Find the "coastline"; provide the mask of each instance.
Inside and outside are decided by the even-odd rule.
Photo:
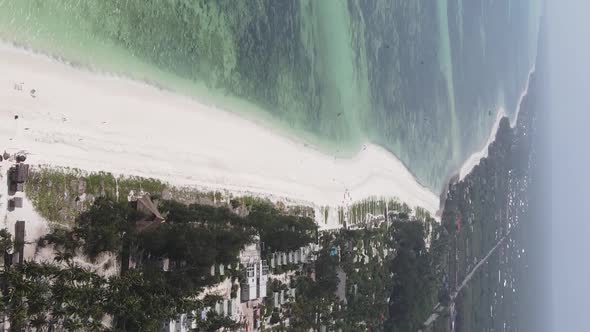
[[[459,181],[464,179],[480,162],[480,160],[488,156],[488,146],[495,140],[497,131],[500,123],[503,117],[508,117],[505,109],[502,107],[496,111],[496,118],[490,132],[488,138],[482,147],[477,151],[470,155],[460,168],[458,172]],[[510,125],[513,129],[518,118],[518,117],[523,99],[527,95],[531,76],[535,71],[535,66],[533,66],[528,75],[525,87],[518,100],[514,116],[510,120]],[[448,190],[448,187],[443,190]]]
[[[31,164],[78,168],[88,171],[109,171],[116,174],[136,175],[156,178],[175,184],[268,195],[326,206],[340,206],[345,192],[349,192],[354,202],[375,196],[396,197],[413,207],[420,206],[435,215],[439,205],[438,195],[419,183],[413,174],[393,155],[379,146],[368,144],[354,156],[346,158],[325,154],[312,146],[284,135],[237,115],[143,83],[124,78],[104,75],[69,66],[49,57],[7,45],[0,45],[0,56],[5,60],[0,66],[0,75],[3,79],[0,95],[5,102],[0,109],[0,149],[26,150]],[[23,82],[21,91],[14,90],[14,82]],[[36,91],[34,99],[29,93],[32,88]]]
[[[74,69],[105,77],[133,82],[137,84],[150,86],[162,92],[177,95],[181,95],[201,105],[213,108],[221,112],[227,112],[248,121],[293,141],[305,145],[322,153],[332,155],[338,158],[353,158],[364,145],[361,137],[354,138],[343,144],[327,141],[318,134],[290,126],[278,119],[255,103],[233,96],[221,90],[205,87],[204,83],[178,77],[157,69],[146,76],[131,72],[106,70],[104,66],[97,66],[81,61],[74,61],[57,53],[37,48],[31,45],[0,36],[0,49],[18,49],[33,57],[45,59],[57,64],[63,64]],[[144,68],[149,65],[138,60]],[[166,76],[160,80],[155,76]]]

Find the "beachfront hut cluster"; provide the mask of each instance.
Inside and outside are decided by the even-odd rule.
[[[25,228],[26,223],[20,210],[22,209],[24,197],[24,185],[28,178],[29,172],[29,165],[24,163],[26,159],[26,155],[19,153],[12,155],[4,152],[0,161],[8,164],[10,169],[6,172],[7,178],[7,182],[1,181],[2,185],[7,185],[7,197],[3,197],[0,193],[0,197],[7,206],[7,220],[14,222],[14,251],[6,257],[1,258],[5,261],[1,268],[8,269],[13,264],[21,264],[24,262]],[[1,174],[0,180],[2,180],[4,174]]]

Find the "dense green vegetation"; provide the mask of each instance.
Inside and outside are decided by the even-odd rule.
[[[253,227],[258,231],[260,241],[265,244],[268,252],[283,252],[295,250],[310,243],[315,242],[317,229],[317,226],[311,218],[280,214],[273,205],[265,204],[260,204],[253,207],[247,217],[247,223]]]
[[[176,292],[170,283],[153,275],[147,275],[134,269],[123,275],[106,278],[82,268],[72,265],[60,266],[44,263],[26,262],[2,274],[1,282],[8,286],[9,292],[2,297],[3,310],[12,324],[13,331],[28,331],[34,329],[110,331],[152,331],[159,330],[163,321],[175,317],[178,313],[199,310],[210,305],[211,299],[206,298],[202,301],[191,299]],[[216,331],[218,327],[235,327],[235,323],[210,312],[207,321],[198,322],[201,331]],[[109,328],[109,317],[125,317],[125,323],[117,328]]]
[[[238,271],[229,269],[225,276],[210,276],[211,265],[238,266],[238,251],[256,238],[265,244],[267,252],[286,252],[316,242],[316,226],[312,219],[282,212],[274,205],[259,201],[249,201],[245,212],[236,214],[246,202],[234,201],[227,206],[192,204],[160,199],[158,204],[167,223],[141,231],[136,228],[137,212],[126,202],[105,196],[96,199],[88,208],[78,214],[71,228],[56,228],[38,242],[41,247],[53,247],[57,265],[33,263],[18,265],[3,275],[3,284],[17,288],[19,292],[1,299],[11,320],[26,328],[51,323],[57,328],[108,329],[108,320],[103,323],[104,317],[112,316],[115,329],[126,330],[150,329],[182,313],[201,309],[216,302],[210,297],[198,301],[192,296],[226,278],[239,279]],[[290,286],[296,288],[296,299],[279,311],[267,311],[276,320],[288,317],[292,330],[302,331],[323,326],[351,331],[368,328],[375,330],[403,329],[419,326],[437,299],[441,273],[439,252],[443,252],[446,230],[440,226],[430,230],[433,221],[425,216],[415,217],[400,203],[390,205],[391,218],[373,227],[321,233],[319,251],[314,254],[316,260],[291,268],[295,273]],[[105,254],[116,256],[119,274],[104,277],[78,266],[73,259],[81,253],[93,261]],[[231,328],[235,323],[211,313],[206,322],[197,318],[198,329],[212,331],[220,327]],[[337,294],[339,269],[346,276],[345,303]],[[160,267],[163,258],[169,259],[169,271],[163,271]],[[433,250],[427,248],[424,240],[430,237]],[[125,263],[126,256],[135,262],[131,267]],[[11,241],[0,241],[9,250]],[[286,286],[270,284],[271,289]],[[333,255],[336,247],[339,254]]]
[[[226,0],[120,1],[10,0],[0,3],[0,37],[33,47],[80,64],[127,75],[213,102],[222,107],[263,118],[334,152],[349,153],[356,151],[365,140],[370,140],[394,152],[423,182],[436,189],[441,187],[449,173],[484,140],[498,107],[505,106],[509,113],[513,110],[534,58],[539,1],[446,0],[442,1],[336,0],[316,1]]]
[[[433,240],[429,249],[426,244],[428,222],[404,215],[382,223],[377,227],[335,231],[322,233],[316,262],[306,264],[292,276],[289,284],[269,284],[269,293],[282,289],[295,288],[296,298],[281,307],[267,310],[266,314],[272,324],[278,324],[281,317],[288,320],[289,330],[298,331],[320,330],[323,325],[327,330],[358,331],[364,330],[381,331],[410,331],[419,328],[437,301],[444,269],[441,263],[441,255],[446,252],[446,230],[440,225],[434,227],[431,235]],[[267,301],[267,308],[273,308],[271,297]],[[286,329],[282,322],[274,330]]]
[[[334,330],[336,314],[339,308],[339,301],[336,295],[336,291],[338,280],[336,274],[336,268],[338,265],[338,259],[329,253],[330,247],[324,245],[329,244],[325,238],[322,241],[322,248],[319,253],[316,264],[314,264],[315,280],[310,277],[305,275],[296,279],[294,285],[296,288],[296,301],[289,308],[290,326],[296,331],[307,331],[310,329],[318,330],[323,325],[328,327],[328,330]]]
[[[238,252],[256,236],[273,244],[272,249],[283,251],[309,244],[315,237],[315,225],[310,218],[284,215],[268,204],[255,203],[247,217],[241,217],[225,207],[206,206],[197,204],[185,205],[178,202],[164,201],[160,204],[168,222],[139,232],[135,222],[142,217],[127,203],[101,197],[77,217],[75,224],[71,229],[58,228],[39,240],[39,247],[51,246],[56,252],[55,259],[58,264],[28,262],[23,265],[17,265],[2,275],[2,283],[11,293],[3,295],[2,302],[11,322],[24,329],[52,325],[58,329],[87,329],[108,330],[108,324],[102,322],[108,316],[114,317],[113,325],[116,330],[155,330],[166,320],[176,318],[177,315],[210,306],[211,299],[196,300],[195,296],[206,287],[216,284],[224,278],[237,278],[237,273],[230,272],[225,276],[210,276],[211,265],[218,264],[238,266]],[[103,254],[114,255],[120,265],[119,274],[107,278],[78,266],[72,259],[82,252],[92,261]],[[206,322],[197,318],[199,326],[209,331],[214,331],[223,326],[231,329],[236,323],[211,313]],[[3,231],[1,244],[4,252],[10,252],[12,245],[9,232]],[[170,260],[168,272],[158,266],[163,259]],[[290,240],[277,243],[270,241],[275,238]],[[135,267],[129,267],[129,258],[135,263]]]
[[[505,117],[501,123],[494,143],[490,146],[488,158],[483,160],[465,180],[452,186],[446,201],[443,223],[453,235],[450,246],[450,255],[449,264],[449,281],[452,288],[457,287],[471,270],[507,232],[509,223],[514,223],[514,213],[508,209],[514,202],[514,196],[508,194],[514,191],[512,185],[514,164],[512,160],[512,149],[513,133]],[[462,330],[485,330],[484,326],[491,326],[494,319],[490,314],[490,306],[495,300],[494,290],[500,297],[498,271],[502,258],[496,251],[467,287],[460,293],[456,302],[457,310],[457,322]]]
[[[129,193],[133,191],[137,193],[141,191],[147,192],[156,198],[161,198],[165,201],[170,200],[175,202],[165,203],[162,207],[168,211],[168,204],[198,204],[202,206],[209,206],[224,207],[236,210],[246,211],[256,206],[267,206],[271,204],[267,199],[250,196],[234,196],[227,192],[213,191],[203,191],[190,187],[176,187],[155,179],[132,176],[117,176],[107,172],[87,172],[75,169],[60,169],[44,167],[34,167],[30,171],[25,190],[29,199],[33,202],[35,209],[53,226],[72,226],[77,217],[91,206],[97,198],[104,197],[121,203],[127,201]],[[278,203],[276,208],[290,215],[306,217],[313,217],[313,209],[308,207]],[[185,216],[179,215],[173,217],[184,218],[198,216],[197,212]],[[179,210],[172,213],[185,213]],[[212,213],[203,210],[202,213]]]
[[[524,249],[527,245],[527,230],[535,224],[529,207],[529,201],[532,194],[530,188],[536,182],[541,180],[531,176],[537,162],[535,155],[536,120],[540,103],[538,72],[532,75],[528,94],[524,99],[516,127],[511,128],[506,117],[502,120],[495,140],[489,148],[489,155],[461,182],[451,185],[445,205],[442,224],[452,233],[448,265],[450,287],[456,287],[479,261],[504,237],[498,248],[480,269],[464,290],[457,296],[455,323],[459,331],[491,331],[501,329],[516,329],[524,324],[525,320],[519,319],[518,310],[522,314],[522,307],[527,301],[521,294],[521,288],[526,288],[527,263]],[[443,324],[434,330],[445,331],[447,327]]]

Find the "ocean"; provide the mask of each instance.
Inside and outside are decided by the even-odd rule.
[[[443,2],[388,0],[325,0],[321,1],[223,0],[214,1],[182,0],[157,1],[153,0],[0,0],[0,39],[50,55],[73,65],[99,72],[128,77],[193,97],[201,102],[234,112],[298,138],[334,155],[353,155],[368,141],[381,145],[398,156],[423,183],[437,190],[464,159],[484,142],[495,117],[492,112],[503,106],[510,112],[514,108],[534,60],[540,1],[447,0]]]

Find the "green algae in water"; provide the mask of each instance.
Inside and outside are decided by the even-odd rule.
[[[322,92],[320,96],[321,105],[320,112],[320,123],[342,123],[337,127],[342,127],[346,130],[336,130],[333,134],[337,140],[344,141],[352,139],[357,142],[362,135],[360,125],[365,112],[371,108],[368,98],[368,84],[367,77],[362,75],[355,66],[351,32],[350,18],[345,2],[336,0],[316,1],[302,0],[302,12],[309,13],[303,17],[302,29],[306,31],[307,37],[304,43],[308,44],[307,49],[314,48],[316,52],[311,52],[309,56],[314,59],[313,68]],[[333,128],[322,128],[326,131],[335,130]],[[342,135],[351,135],[348,137]]]
[[[300,31],[299,5],[295,2],[287,4],[278,2],[228,1],[163,2],[159,1],[71,1],[57,0],[41,1],[25,0],[0,2],[0,36],[6,40],[15,41],[60,58],[101,71],[128,76],[192,96],[226,109],[246,114],[318,145],[322,148],[343,153],[351,153],[359,149],[361,141],[359,127],[350,106],[366,98],[357,98],[350,93],[358,90],[352,81],[352,64],[344,65],[326,57],[330,51],[336,60],[340,60],[340,54],[350,54],[350,42],[343,36],[331,45],[345,49],[332,49],[317,57],[318,62],[312,63],[311,58],[326,39],[326,26],[312,29],[309,52],[305,51]],[[342,13],[333,31],[349,31],[345,20],[346,8],[339,1],[331,1],[319,7],[327,13],[332,10],[326,6],[333,6]]]
[[[446,82],[449,114],[451,126],[450,127],[450,135],[452,144],[451,153],[451,163],[454,164],[458,163],[461,150],[459,127],[455,106],[455,99],[453,73],[453,67],[451,46],[449,33],[448,16],[448,7],[447,0],[436,1],[437,7],[437,18],[439,30],[439,56],[440,68]]]

